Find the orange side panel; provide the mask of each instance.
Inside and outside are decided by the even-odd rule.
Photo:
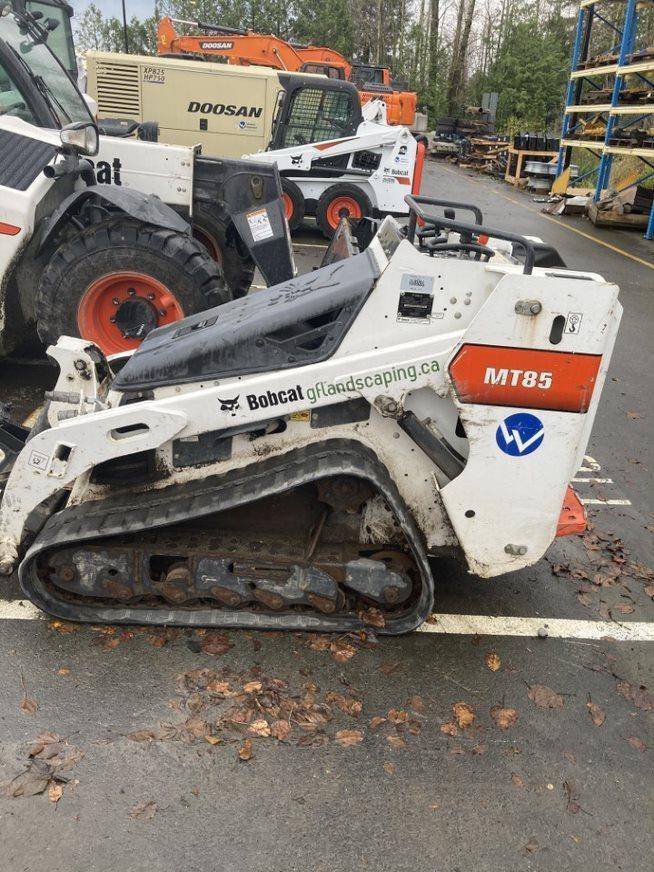
[[[16,236],[20,232],[21,228],[17,226],[8,223],[0,222],[0,235]]]
[[[567,489],[560,515],[556,533],[557,537],[582,534],[587,528],[587,517],[586,510],[570,484]]]
[[[426,149],[425,144],[422,140],[417,143],[416,160],[414,170],[413,181],[411,191],[413,195],[418,195],[420,191],[422,177],[424,165]]]
[[[585,413],[588,409],[596,382],[602,355],[563,352],[471,344],[464,344],[450,364],[449,370],[458,398],[465,403],[471,403]]]

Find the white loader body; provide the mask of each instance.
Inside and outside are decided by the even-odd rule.
[[[541,558],[554,538],[567,488],[586,448],[621,315],[617,287],[595,274],[537,268],[525,276],[520,265],[426,256],[400,237],[398,226],[389,217],[367,252],[356,257],[367,258],[380,275],[335,352],[322,362],[230,377],[174,380],[159,386],[152,380],[152,399],[120,405],[130,368],[141,358],[145,373],[175,338],[168,327],[151,334],[118,379],[122,390],[100,384],[84,341],[63,339],[50,353],[61,363],[62,375],[57,386],[62,402],[50,402],[50,428],[31,439],[12,470],[0,511],[0,551],[5,568],[14,565],[29,513],[55,492],[70,487],[69,504],[100,501],[106,490],[88,478],[92,469],[102,462],[154,448],[165,477],[146,486],[147,493],[176,481],[187,482],[277,456],[325,438],[354,440],[370,448],[389,472],[432,553],[451,545],[459,546],[470,570],[485,578],[529,566]],[[176,470],[172,457],[172,441],[191,442],[222,428],[235,429],[229,460]],[[402,427],[402,416],[412,412],[425,428],[442,435],[462,460],[460,472],[450,478]],[[371,406],[366,421],[335,424],[325,434],[310,423],[318,410],[360,398]],[[388,533],[388,516],[382,504],[373,502],[366,508],[366,536],[372,541]],[[237,431],[281,415],[285,429],[253,440]],[[258,306],[293,290],[296,280],[254,296]],[[581,328],[555,335],[556,327],[573,312],[581,316]],[[211,312],[192,319],[191,331],[209,329]],[[311,279],[318,284],[327,269],[334,283],[343,264],[316,271]],[[428,292],[430,312],[420,308],[416,287]],[[238,301],[214,311],[223,317]],[[141,488],[133,486],[135,501]]]

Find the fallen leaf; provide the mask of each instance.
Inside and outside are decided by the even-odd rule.
[[[462,730],[472,725],[476,718],[474,710],[469,704],[462,702],[456,702],[452,707],[454,718],[458,727]]]
[[[632,420],[638,420],[642,418],[642,415],[634,411],[627,411],[627,417]]]
[[[501,660],[496,652],[487,652],[484,656],[484,663],[493,673],[499,670],[501,666]]]
[[[52,769],[50,765],[44,761],[37,759],[32,759],[25,770],[9,782],[5,787],[4,791],[6,795],[13,798],[34,796],[43,793],[49,785],[52,775]]]
[[[157,803],[151,800],[135,805],[130,811],[130,815],[132,818],[144,820],[152,820],[156,814],[157,808]]]
[[[636,750],[641,751],[645,751],[647,747],[643,741],[637,737],[631,736],[627,738],[627,742]]]
[[[390,709],[387,715],[388,720],[394,724],[397,725],[406,723],[408,720],[408,714],[406,711],[395,709]]]
[[[330,645],[330,650],[332,658],[338,663],[342,663],[346,662],[350,659],[357,653],[357,649],[342,639],[336,639]]]
[[[342,746],[347,747],[360,744],[363,740],[363,733],[359,730],[349,730],[345,729],[337,732],[334,737],[336,742]]]
[[[645,594],[649,596],[653,599],[654,599],[654,583],[645,586],[644,589]]]
[[[383,765],[384,770],[390,775],[394,775],[396,772],[396,764],[395,764],[391,762],[385,762]]]
[[[419,695],[414,695],[408,699],[406,704],[409,708],[415,712],[420,713],[424,713],[425,709],[424,703],[422,699]]]
[[[500,705],[495,705],[490,710],[490,714],[496,725],[499,729],[506,730],[515,725],[518,719],[518,712],[512,708],[506,708]]]
[[[385,717],[377,716],[371,719],[370,724],[370,728],[373,732],[377,730],[380,725],[386,722],[387,719]]]
[[[480,743],[472,748],[472,752],[474,755],[481,756],[485,754],[487,750],[487,745],[484,743]]]
[[[283,741],[288,738],[292,730],[291,723],[287,720],[281,719],[273,722],[270,726],[270,733],[272,737],[280,741]]]
[[[214,746],[222,743],[222,739],[214,735],[208,734],[204,736],[205,741],[211,745]]]
[[[20,709],[24,712],[31,715],[35,713],[38,708],[38,704],[36,700],[28,697],[24,696],[20,703]]]
[[[644,711],[651,711],[654,706],[654,697],[647,689],[644,685],[636,686],[625,681],[621,681],[616,684],[616,691],[627,699],[633,702],[636,707]]]
[[[202,639],[201,648],[203,653],[211,655],[220,655],[224,654],[232,648],[233,644],[226,634],[213,631],[206,633]]]
[[[256,693],[262,690],[262,682],[257,680],[248,682],[243,685],[243,692],[250,694]]]
[[[573,782],[563,781],[563,788],[567,801],[566,808],[566,812],[572,815],[578,814],[581,810],[581,806],[578,801],[579,797],[578,791],[575,788]]]
[[[332,639],[330,635],[324,634],[310,634],[309,636],[308,647],[315,651],[324,651],[329,649],[331,644]]]
[[[238,756],[241,761],[248,761],[252,758],[253,754],[252,745],[252,740],[248,738],[244,742],[238,752]]]
[[[70,634],[79,630],[80,626],[76,624],[59,620],[53,620],[49,622],[50,628],[61,634]]]
[[[271,731],[268,722],[264,719],[260,719],[252,722],[249,726],[249,732],[253,735],[260,737],[267,737],[271,735]]]
[[[326,702],[337,706],[343,712],[353,717],[357,717],[361,714],[362,708],[362,701],[332,691],[327,693],[325,697]]]
[[[382,612],[378,608],[370,607],[360,612],[360,617],[364,623],[364,624],[378,628],[383,628],[386,624],[385,618]]]
[[[466,754],[464,748],[460,745],[457,744],[450,747],[450,754],[457,755],[462,755]]]
[[[70,674],[70,668],[66,667],[60,667],[57,671],[57,675],[62,676],[66,676]]]
[[[539,849],[539,845],[535,838],[531,837],[522,850],[523,855],[526,856],[530,855],[534,853]]]
[[[225,696],[231,695],[235,693],[231,688],[230,682],[224,681],[219,681],[215,680],[208,683],[206,687],[207,692],[218,695]]]
[[[208,723],[201,718],[194,717],[188,719],[184,724],[184,729],[196,738],[203,738],[210,733],[210,728]]]
[[[569,751],[565,751],[564,756],[571,764],[575,765],[576,763],[576,759],[573,753]]]
[[[54,782],[51,782],[48,788],[48,796],[49,800],[53,803],[57,803],[62,796],[64,789],[62,785]]]
[[[390,735],[386,737],[388,742],[394,749],[398,749],[402,748],[406,746],[406,741],[400,736],[394,735]]]
[[[520,788],[524,787],[524,781],[518,773],[514,772],[511,775],[511,780],[515,786]]]
[[[606,715],[602,708],[597,704],[593,702],[589,695],[588,703],[587,701],[586,706],[590,716],[595,726],[599,727],[604,723]]]
[[[446,722],[440,725],[440,731],[444,733],[453,737],[458,736],[458,728],[454,722]]]
[[[528,697],[534,702],[537,707],[544,708],[563,708],[564,704],[563,697],[545,685],[535,684],[530,686],[528,693]]]
[[[400,661],[385,661],[381,663],[379,668],[382,673],[386,675],[390,675],[398,669],[400,665]]]
[[[593,597],[589,593],[585,592],[579,592],[577,595],[577,599],[583,606],[588,607],[592,606],[594,602]]]
[[[582,838],[578,835],[573,833],[569,835],[571,839],[575,844],[579,844],[583,842]]]
[[[142,729],[129,734],[128,734],[127,738],[137,742],[149,742],[157,740],[157,734],[155,731],[151,730]]]
[[[621,614],[626,615],[630,614],[634,612],[634,606],[625,603],[621,603],[616,606],[618,610]]]

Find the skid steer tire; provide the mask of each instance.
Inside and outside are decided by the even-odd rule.
[[[36,294],[37,333],[45,345],[54,344],[61,335],[79,336],[92,340],[107,354],[130,350],[137,347],[150,330],[228,301],[231,297],[220,267],[191,236],[151,225],[121,215],[91,227],[67,240],[54,252],[42,274]]]
[[[327,238],[331,238],[334,234],[342,217],[348,217],[356,220],[372,216],[372,205],[366,194],[357,186],[345,183],[340,183],[332,186],[325,190],[318,200],[316,215],[316,221],[321,231]]]
[[[282,177],[281,180],[283,205],[286,218],[288,222],[290,231],[293,232],[299,228],[305,216],[305,202],[304,197],[298,185],[289,179]]]
[[[234,299],[246,295],[253,281],[255,270],[255,264],[231,223],[231,219],[221,207],[202,203],[195,203],[193,210],[192,229],[194,238],[206,248],[211,256],[221,267],[228,287]]]

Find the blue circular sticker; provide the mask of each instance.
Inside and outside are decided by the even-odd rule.
[[[515,457],[525,456],[537,450],[544,440],[544,428],[541,420],[531,413],[516,413],[506,418],[498,427],[496,433],[496,439],[498,446],[505,454]]]

